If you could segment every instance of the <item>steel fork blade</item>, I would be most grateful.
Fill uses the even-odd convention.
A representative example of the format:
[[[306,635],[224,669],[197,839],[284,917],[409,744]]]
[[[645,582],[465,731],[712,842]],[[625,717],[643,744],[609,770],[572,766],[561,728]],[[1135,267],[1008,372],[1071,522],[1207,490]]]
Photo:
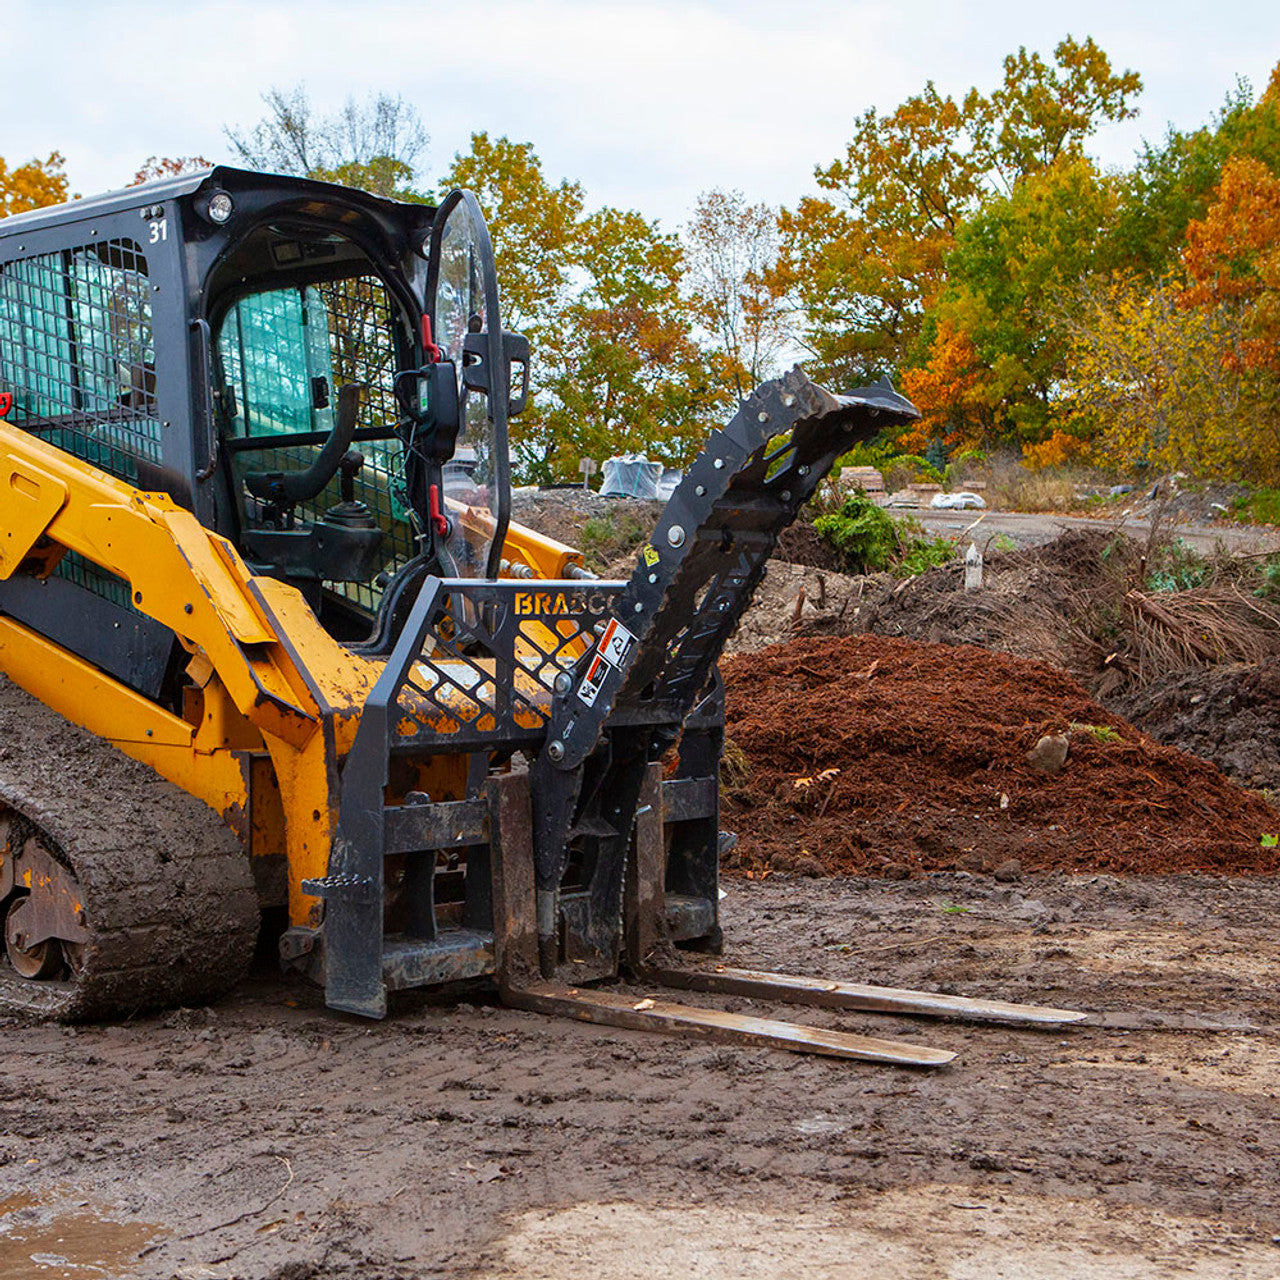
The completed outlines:
[[[517,1008],[599,1024],[670,1034],[687,1034],[708,1039],[899,1066],[936,1067],[950,1063],[956,1055],[952,1052],[803,1025],[678,1004],[656,998],[638,998],[600,990],[575,988],[556,983],[538,983],[503,990],[503,1002]]]
[[[843,1009],[1050,1026],[1079,1022],[1089,1015],[1079,1011],[949,995],[711,965],[697,967],[645,969],[645,980],[680,989],[727,994]]]

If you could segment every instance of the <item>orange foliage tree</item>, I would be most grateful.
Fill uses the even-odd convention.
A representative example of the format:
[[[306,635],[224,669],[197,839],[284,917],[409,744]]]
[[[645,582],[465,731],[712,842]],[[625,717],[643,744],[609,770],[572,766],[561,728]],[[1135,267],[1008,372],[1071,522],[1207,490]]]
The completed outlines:
[[[1204,308],[1231,305],[1239,307],[1244,330],[1239,349],[1229,357],[1243,369],[1280,373],[1280,179],[1261,160],[1238,156],[1225,164],[1215,199],[1204,219],[1190,223],[1183,260],[1192,284],[1185,294],[1186,305]]]
[[[11,169],[4,158],[0,156],[0,217],[65,202],[69,199],[68,181],[64,171],[64,157],[55,150],[44,160],[33,159],[22,165]]]
[[[133,186],[160,179],[174,177],[214,167],[212,162],[201,156],[177,157],[158,157],[153,155],[142,164],[129,185]]]
[[[992,425],[990,409],[984,394],[987,381],[986,365],[968,332],[948,316],[939,321],[925,367],[906,370],[902,376],[903,391],[921,411],[921,420],[901,445],[910,452],[923,452],[932,439],[941,438],[949,450],[977,447]]]

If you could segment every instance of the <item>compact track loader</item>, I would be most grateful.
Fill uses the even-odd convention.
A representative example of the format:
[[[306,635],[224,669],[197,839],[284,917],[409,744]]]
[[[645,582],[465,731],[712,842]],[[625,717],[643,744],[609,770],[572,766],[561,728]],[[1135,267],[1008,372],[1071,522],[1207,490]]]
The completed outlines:
[[[99,1018],[216,995],[245,972],[265,907],[288,913],[278,937],[283,964],[322,982],[330,1007],[379,1018],[393,990],[492,977],[508,1004],[602,1023],[692,1033],[888,1063],[939,1065],[952,1053],[618,993],[611,980],[844,1007],[1058,1025],[1078,1013],[736,970],[697,955],[719,952],[718,779],[724,713],[715,662],[757,587],[774,543],[839,455],[887,423],[917,414],[887,383],[835,396],[795,371],[756,390],[689,468],[627,580],[596,580],[572,549],[511,522],[507,424],[528,396],[529,344],[502,328],[491,242],[474,196],[457,190],[438,208],[396,203],[328,184],[219,168],[0,221],[0,672],[0,888],[7,962],[0,962],[0,1008],[58,1018]]]

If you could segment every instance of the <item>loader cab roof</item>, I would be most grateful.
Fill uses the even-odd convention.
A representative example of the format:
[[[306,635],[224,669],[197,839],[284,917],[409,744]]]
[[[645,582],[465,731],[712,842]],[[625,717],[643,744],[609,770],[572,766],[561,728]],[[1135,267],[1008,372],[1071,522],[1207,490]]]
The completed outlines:
[[[216,225],[207,220],[208,201],[220,189],[233,197],[232,225],[245,214],[264,212],[267,206],[293,202],[316,217],[332,216],[351,224],[365,219],[400,228],[407,235],[429,228],[435,211],[434,206],[394,201],[356,189],[305,178],[259,172],[225,165],[149,182],[11,216],[0,222],[0,239],[136,210],[144,211],[157,204],[179,200],[210,227]]]

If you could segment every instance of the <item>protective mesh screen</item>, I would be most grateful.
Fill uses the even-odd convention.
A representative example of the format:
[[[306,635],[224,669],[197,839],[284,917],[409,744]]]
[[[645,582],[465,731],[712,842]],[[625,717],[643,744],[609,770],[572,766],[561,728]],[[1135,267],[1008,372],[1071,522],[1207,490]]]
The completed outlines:
[[[131,483],[137,483],[137,460],[159,462],[161,429],[156,410],[156,378],[150,288],[145,257],[133,240],[112,240],[0,265],[0,389],[13,393],[14,403],[8,421]]]
[[[251,295],[240,300],[227,315],[217,341],[224,379],[235,395],[234,433],[245,438],[332,429],[339,388],[350,383],[364,384],[357,428],[386,431],[388,438],[357,441],[366,463],[355,481],[355,497],[367,503],[384,534],[385,572],[395,572],[413,553],[413,533],[403,501],[403,456],[401,442],[391,433],[400,415],[392,383],[400,362],[395,334],[396,310],[383,282],[375,276],[364,276]],[[275,445],[237,453],[237,473],[302,470],[312,462],[319,445]],[[381,591],[374,583],[325,584],[368,610],[375,609]],[[314,521],[341,498],[336,478],[314,502],[297,507],[298,518]]]
[[[13,406],[7,421],[124,480],[137,484],[137,461],[160,462],[161,425],[156,410],[156,380],[150,285],[145,256],[133,240],[112,240],[10,262],[0,266],[0,389],[13,394]],[[127,584],[74,553],[67,553],[54,573],[126,608],[132,608]]]

